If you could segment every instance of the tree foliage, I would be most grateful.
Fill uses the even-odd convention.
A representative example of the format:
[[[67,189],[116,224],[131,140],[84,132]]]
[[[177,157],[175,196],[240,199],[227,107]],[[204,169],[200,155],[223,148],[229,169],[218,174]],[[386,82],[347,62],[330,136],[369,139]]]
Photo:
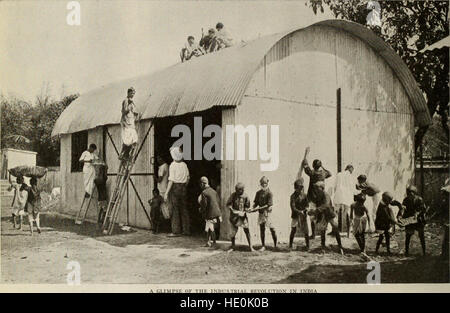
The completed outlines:
[[[32,106],[28,103],[20,100],[14,97],[8,98],[1,96],[0,100],[1,110],[1,148],[31,149],[31,143],[28,136],[31,134],[32,124],[31,120],[32,112]],[[18,138],[24,138],[21,140]]]
[[[52,166],[59,165],[59,154],[60,156],[59,141],[57,138],[51,138],[51,133],[54,125],[58,117],[67,106],[79,96],[78,94],[72,94],[55,101],[48,95],[38,96],[34,105],[25,102],[12,97],[1,96],[1,148],[12,148],[30,150],[37,152],[37,164],[44,166]]]
[[[442,124],[438,116],[434,116],[432,125],[429,128],[423,139],[424,153],[424,157],[428,158],[437,159],[447,159],[448,161],[449,155],[449,143],[445,135],[444,128],[443,130]]]
[[[436,113],[440,116],[442,128],[448,141],[449,138],[448,118],[449,100],[449,49],[447,48],[420,53],[423,48],[449,36],[448,13],[449,1],[404,1],[379,1],[381,8],[381,19],[382,25],[380,30],[373,30],[393,48],[408,66],[426,97],[428,107],[431,117]],[[324,6],[328,7],[336,18],[350,20],[365,25],[368,12],[367,7],[367,1],[355,0],[311,0],[307,3],[317,15],[318,10],[324,13]],[[426,130],[420,128],[416,134],[416,148],[420,145]]]

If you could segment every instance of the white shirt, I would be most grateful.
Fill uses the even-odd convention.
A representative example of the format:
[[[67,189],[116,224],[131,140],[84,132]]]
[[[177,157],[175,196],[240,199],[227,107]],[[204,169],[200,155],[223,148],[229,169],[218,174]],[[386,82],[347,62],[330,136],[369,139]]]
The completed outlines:
[[[175,183],[187,183],[189,178],[189,171],[185,162],[182,161],[178,162],[173,161],[170,165],[169,170],[169,175],[168,180],[171,181]]]
[[[15,196],[14,197],[13,209],[24,209],[25,205],[27,200],[28,192],[25,190],[20,191],[20,189],[22,185],[21,184],[13,183],[12,183],[12,189],[14,189]]]
[[[161,177],[162,177],[162,179],[157,185],[161,195],[163,195],[167,189],[168,182],[169,176],[169,167],[167,163],[164,163],[158,167],[158,178]]]
[[[190,54],[195,50],[199,48],[199,45],[195,41],[192,45],[188,42],[186,42],[184,47],[187,51],[189,55]]]
[[[335,186],[333,204],[338,205],[342,204],[350,206],[353,202],[353,197],[355,193],[356,185],[356,181],[348,170],[342,171],[344,172],[339,172],[336,176],[335,182]]]
[[[97,156],[93,153],[91,153],[87,150],[83,152],[79,160],[80,161],[91,161],[97,159]],[[92,163],[88,163],[84,162],[83,171],[83,173],[87,173],[94,169]]]
[[[216,38],[224,43],[226,47],[231,47],[233,44],[233,40],[231,35],[228,31],[227,29],[223,28],[221,30],[216,33]]]

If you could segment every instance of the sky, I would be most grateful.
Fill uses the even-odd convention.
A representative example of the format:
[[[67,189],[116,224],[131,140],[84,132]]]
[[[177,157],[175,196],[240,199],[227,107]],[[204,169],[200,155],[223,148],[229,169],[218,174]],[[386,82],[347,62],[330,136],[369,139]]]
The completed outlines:
[[[81,21],[80,26],[69,26],[66,21],[69,11],[66,6],[70,1],[35,0],[31,1],[0,1],[0,93],[7,96],[14,96],[32,103],[40,93],[47,92],[57,99],[65,94],[86,92],[112,82],[147,74],[179,62],[179,52],[189,34],[200,40],[202,27],[205,33],[220,20],[237,41],[254,39],[258,37],[308,25],[321,20],[333,18],[329,11],[316,16],[304,1],[124,1],[99,1],[93,0],[79,1]]]

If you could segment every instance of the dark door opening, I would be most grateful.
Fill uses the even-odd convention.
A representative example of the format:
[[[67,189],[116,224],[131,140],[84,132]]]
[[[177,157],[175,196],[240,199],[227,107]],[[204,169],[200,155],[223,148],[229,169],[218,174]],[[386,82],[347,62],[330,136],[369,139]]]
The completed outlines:
[[[217,190],[220,185],[220,178],[221,160],[207,160],[202,156],[201,160],[194,160],[194,144],[195,140],[200,140],[200,138],[194,138],[194,117],[202,117],[202,134],[206,126],[214,124],[222,127],[222,114],[220,109],[214,108],[201,112],[191,113],[180,116],[175,116],[155,119],[154,129],[155,159],[158,155],[162,155],[167,161],[169,165],[172,161],[169,150],[173,143],[179,139],[179,137],[171,137],[171,132],[173,127],[180,124],[188,126],[191,133],[191,160],[185,160],[189,170],[190,178],[188,186],[188,191],[187,206],[190,213],[191,223],[191,230],[193,234],[201,234],[204,230],[204,222],[198,210],[199,206],[197,201],[198,197],[201,192],[199,181],[202,176],[206,176],[209,180],[211,187]],[[201,140],[202,146],[212,138],[202,136]],[[155,173],[157,173],[157,165],[155,161]]]

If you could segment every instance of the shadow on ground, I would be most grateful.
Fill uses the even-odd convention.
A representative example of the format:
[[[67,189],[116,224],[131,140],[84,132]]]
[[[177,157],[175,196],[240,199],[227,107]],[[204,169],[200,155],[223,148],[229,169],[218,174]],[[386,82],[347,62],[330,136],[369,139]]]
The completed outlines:
[[[124,247],[130,245],[140,245],[145,244],[162,246],[160,248],[183,248],[187,249],[198,248],[201,246],[203,237],[199,236],[193,236],[187,237],[183,236],[177,237],[167,237],[168,233],[162,233],[154,234],[146,230],[139,230],[131,228],[129,231],[124,231],[116,224],[113,235],[109,236],[102,233],[100,225],[85,221],[82,225],[76,225],[72,219],[55,214],[41,214],[41,227],[48,229],[47,231],[56,231],[73,233],[79,236],[88,237],[119,247]]]
[[[381,262],[380,272],[381,276],[381,283],[449,283],[449,260],[445,260],[438,256],[428,256],[426,257],[418,257],[414,259],[406,259],[393,261]],[[312,265],[308,267],[300,272],[293,274],[282,280],[275,282],[280,284],[301,283],[326,283],[330,284],[337,283],[352,283],[365,284],[367,275],[372,270],[367,268],[367,263],[350,265],[331,264],[333,265]]]

